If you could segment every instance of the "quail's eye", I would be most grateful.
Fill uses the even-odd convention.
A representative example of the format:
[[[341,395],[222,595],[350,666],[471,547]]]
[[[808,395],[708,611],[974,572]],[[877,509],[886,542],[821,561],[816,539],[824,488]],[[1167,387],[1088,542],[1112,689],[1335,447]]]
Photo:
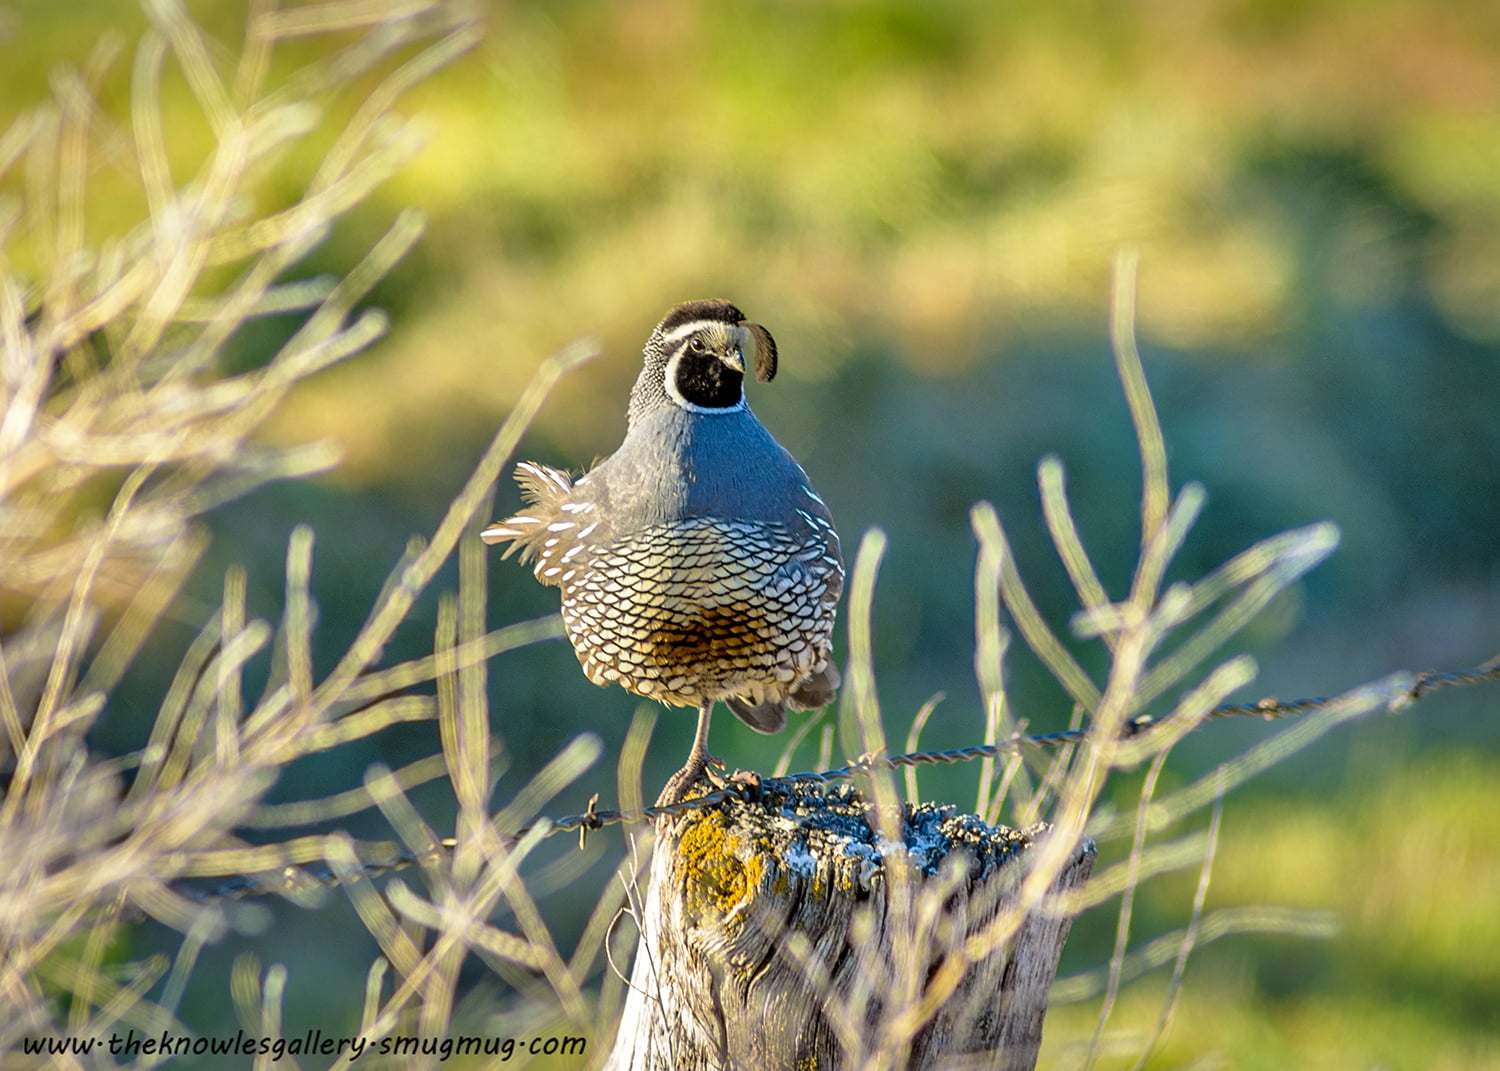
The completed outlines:
[[[689,347],[690,351],[697,355],[705,354],[707,351],[705,342],[701,336],[693,336],[690,342]]]

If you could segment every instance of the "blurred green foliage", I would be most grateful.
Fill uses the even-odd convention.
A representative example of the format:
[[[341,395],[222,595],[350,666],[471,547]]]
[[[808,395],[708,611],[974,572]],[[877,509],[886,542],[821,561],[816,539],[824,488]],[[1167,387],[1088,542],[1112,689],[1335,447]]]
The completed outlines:
[[[1122,243],[1141,249],[1141,342],[1177,480],[1201,480],[1211,499],[1183,565],[1206,569],[1274,530],[1327,518],[1345,537],[1336,558],[1253,633],[1267,694],[1324,694],[1395,668],[1472,666],[1500,647],[1500,10],[1482,0],[1220,0],[1140,4],[746,0],[492,3],[482,50],[413,95],[432,144],[315,255],[342,270],[400,205],[429,213],[430,237],[375,293],[395,322],[386,345],[302,388],[278,417],[275,434],[289,441],[334,436],[348,462],[324,483],[269,488],[218,513],[202,590],[209,598],[229,561],[250,567],[252,612],[276,615],[287,532],[299,522],[318,529],[319,649],[330,662],[351,636],[407,537],[430,528],[539,358],[580,334],[602,335],[608,356],[565,384],[525,443],[525,456],[580,469],[615,446],[640,343],[669,304],[692,297],[730,296],[781,342],[783,376],[751,396],[758,413],[812,474],[852,547],[871,524],[892,538],[876,602],[877,670],[896,741],[929,694],[947,692],[923,743],[970,744],[982,731],[972,677],[971,502],[992,499],[1017,537],[1023,571],[1060,627],[1071,602],[1042,530],[1032,467],[1048,451],[1063,458],[1084,537],[1116,593],[1128,574],[1139,473],[1105,338],[1109,262]],[[1491,1066],[1500,1059],[1493,929],[1494,864],[1474,842],[1474,817],[1500,810],[1493,695],[1435,697],[1404,715],[1340,732],[1230,801],[1213,902],[1290,902],[1339,907],[1350,926],[1333,947],[1236,938],[1200,953],[1162,1067],[1217,1050],[1235,1067]],[[583,730],[619,745],[635,699],[587,685],[564,645],[506,654],[491,671],[498,725],[520,779]],[[144,21],[129,5],[19,3],[0,10],[4,111],[34,103],[54,63],[84,64],[107,30],[127,48]],[[294,990],[340,989],[344,1015],[359,996],[299,934],[325,921],[277,909]],[[495,564],[494,623],[549,612],[556,598],[513,564]],[[1021,715],[1038,731],[1067,722],[1060,692],[1018,654],[1011,665]],[[1263,731],[1239,725],[1209,727],[1178,751],[1186,769],[1222,761]],[[713,747],[734,765],[769,767],[779,746],[720,720]],[[666,711],[647,773],[659,780],[673,766],[690,721]],[[266,322],[237,337],[236,361],[261,362],[295,325]],[[399,762],[437,747],[419,726],[359,758]],[[1142,892],[1164,929],[1180,922],[1183,891],[1166,882]],[[1111,927],[1081,925],[1069,961],[1100,963]],[[288,784],[353,785],[359,767],[290,769]],[[140,192],[125,181],[89,225],[132,217]],[[924,780],[927,793],[969,799],[972,771]],[[584,881],[549,902],[559,929],[590,897]],[[193,14],[229,34],[243,14],[200,1]],[[101,75],[123,113],[129,51]],[[1148,992],[1115,1013],[1149,1022],[1158,998]],[[1066,1009],[1048,1039],[1093,1025]],[[106,748],[138,734],[121,710]],[[157,639],[167,664],[180,637]],[[502,486],[497,516],[517,499]]]

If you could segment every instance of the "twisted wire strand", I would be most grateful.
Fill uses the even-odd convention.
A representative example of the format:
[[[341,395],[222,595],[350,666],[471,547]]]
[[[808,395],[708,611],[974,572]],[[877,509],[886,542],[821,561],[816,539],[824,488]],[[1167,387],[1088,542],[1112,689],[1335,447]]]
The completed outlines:
[[[583,813],[554,818],[542,817],[506,835],[513,841],[540,829],[543,836],[576,831],[582,841],[588,832],[619,824],[649,824],[660,818],[714,807],[728,799],[764,789],[787,790],[798,784],[832,784],[875,770],[930,765],[948,765],[1017,754],[1025,750],[1049,751],[1085,741],[1091,730],[1080,728],[1041,734],[1017,735],[993,744],[892,755],[868,754],[849,764],[825,771],[799,773],[764,781],[734,782],[703,795],[665,805],[655,805],[629,811],[596,809],[597,794]],[[419,851],[386,842],[356,845],[359,869],[338,871],[324,860],[289,866],[273,871],[229,876],[207,886],[177,883],[177,892],[199,903],[241,899],[256,894],[295,893],[373,878],[414,866],[438,862],[456,846],[453,838],[445,838]],[[1225,704],[1209,710],[1199,722],[1236,717],[1254,717],[1270,721],[1321,711],[1344,698],[1348,694],[1283,701],[1271,698],[1248,704]],[[1390,706],[1395,710],[1438,690],[1500,681],[1499,655],[1478,667],[1462,671],[1418,673]],[[1169,723],[1172,719],[1142,716],[1125,725],[1124,736],[1133,740]]]

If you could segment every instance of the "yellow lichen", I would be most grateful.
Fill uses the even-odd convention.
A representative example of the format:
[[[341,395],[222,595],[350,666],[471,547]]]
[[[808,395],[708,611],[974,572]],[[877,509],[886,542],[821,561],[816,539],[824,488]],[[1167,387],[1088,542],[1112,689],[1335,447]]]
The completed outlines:
[[[680,837],[677,851],[679,872],[684,880],[686,905],[691,916],[698,918],[710,913],[722,918],[747,901],[764,879],[765,867],[762,857],[753,851],[741,859],[742,845],[739,838],[729,833],[726,818],[718,812],[704,812],[692,818]]]

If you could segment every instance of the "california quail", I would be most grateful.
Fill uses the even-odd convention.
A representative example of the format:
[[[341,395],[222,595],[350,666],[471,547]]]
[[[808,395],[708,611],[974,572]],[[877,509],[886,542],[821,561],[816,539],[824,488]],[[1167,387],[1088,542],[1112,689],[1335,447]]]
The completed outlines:
[[[746,347],[754,339],[756,379],[768,383],[777,371],[777,349],[770,334],[725,300],[679,304],[658,324],[643,349],[644,365],[631,393],[626,436],[618,450],[576,481],[563,471],[526,461],[515,472],[527,504],[524,511],[483,531],[486,543],[511,542],[505,556],[519,549],[542,583],[559,587],[565,629],[587,678],[600,686],[615,683],[638,695],[700,710],[697,731],[688,762],[667,784],[660,802],[677,802],[705,770],[712,705],[721,698],[742,721],[763,734],[780,731],[788,708],[811,711],[829,703],[840,680],[830,658],[830,636],[844,575],[839,542],[830,514],[797,462],[750,412],[743,390]]]

